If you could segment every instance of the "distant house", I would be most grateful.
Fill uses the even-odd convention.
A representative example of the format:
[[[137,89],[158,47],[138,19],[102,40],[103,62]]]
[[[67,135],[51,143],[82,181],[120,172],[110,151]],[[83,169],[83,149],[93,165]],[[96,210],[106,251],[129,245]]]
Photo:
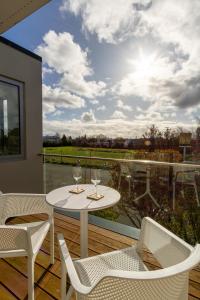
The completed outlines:
[[[48,144],[52,144],[56,145],[60,144],[61,140],[59,135],[57,135],[49,136],[51,135],[47,135],[43,137],[43,143]]]

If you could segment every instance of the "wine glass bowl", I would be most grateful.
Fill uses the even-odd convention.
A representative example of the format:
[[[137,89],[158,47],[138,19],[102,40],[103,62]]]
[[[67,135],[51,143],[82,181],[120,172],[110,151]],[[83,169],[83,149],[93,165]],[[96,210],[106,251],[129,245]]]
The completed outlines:
[[[76,166],[74,167],[73,168],[73,177],[76,183],[76,188],[78,192],[78,183],[80,179],[81,181],[82,175],[82,171],[81,166]]]
[[[92,169],[91,172],[91,182],[94,184],[96,192],[95,190],[95,194],[97,198],[98,195],[97,192],[97,186],[101,181],[101,176],[100,169]]]

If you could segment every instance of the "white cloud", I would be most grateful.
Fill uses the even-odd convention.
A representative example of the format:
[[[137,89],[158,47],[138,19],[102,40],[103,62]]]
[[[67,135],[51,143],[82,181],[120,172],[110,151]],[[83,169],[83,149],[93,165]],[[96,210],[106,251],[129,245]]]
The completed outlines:
[[[106,110],[106,106],[104,105],[100,106],[97,108],[97,111],[105,111]]]
[[[60,9],[62,12],[69,11],[76,15],[81,15],[83,22],[83,29],[91,33],[96,33],[98,37],[99,41],[105,41],[110,43],[114,43],[125,40],[128,37],[135,35],[143,35],[146,31],[146,27],[144,23],[141,18],[142,13],[141,10],[148,8],[150,4],[150,1],[140,0],[141,1],[129,0],[109,0],[109,2],[105,1],[87,0],[63,0],[63,3]]]
[[[89,123],[93,122],[92,123],[96,122],[96,120],[94,114],[92,110],[88,111],[90,112],[84,112],[81,116],[81,120],[84,122]]]
[[[130,51],[130,58],[127,51],[124,55],[129,73],[123,72],[123,77],[114,85],[110,94],[112,101],[108,107],[109,113],[112,107],[117,108],[110,120],[96,120],[93,111],[85,112],[80,120],[69,122],[65,125],[53,122],[47,129],[60,128],[60,130],[71,130],[72,134],[80,133],[79,126],[81,130],[91,135],[105,133],[111,136],[139,136],[141,131],[146,129],[149,124],[156,123],[160,129],[168,126],[173,127],[189,127],[195,115],[198,115],[200,99],[200,62],[199,58],[200,48],[200,0],[194,0],[156,0],[152,1],[126,0],[111,0],[107,1],[87,0],[63,0],[62,12],[69,11],[77,16],[81,16],[83,29],[92,34],[96,34],[100,42],[117,43],[130,39],[128,46],[132,37],[134,51]],[[80,99],[87,97],[93,104],[99,96],[103,96],[108,93],[106,83],[102,81],[87,80],[93,73],[89,59],[89,51],[80,47],[70,34],[51,34],[45,40],[40,49],[46,57],[46,61],[49,67],[61,75],[61,79],[57,87],[62,91],[67,88],[68,94],[80,97],[75,102],[75,107],[80,107]],[[125,104],[126,98],[132,98],[136,108],[134,113],[130,122],[124,112],[131,111],[131,107]],[[46,111],[54,111],[57,105],[45,101]],[[66,62],[62,56],[59,62],[56,61],[63,51],[69,55]],[[95,110],[106,110],[103,104]],[[109,87],[114,83],[109,80]],[[53,36],[56,42],[51,41]],[[185,118],[185,122],[180,122]],[[62,129],[61,125],[66,127]]]
[[[93,71],[90,66],[87,50],[83,51],[78,44],[74,42],[73,36],[69,33],[65,32],[56,34],[56,32],[51,30],[43,36],[44,42],[36,48],[36,53],[42,56],[44,64],[43,71],[44,75],[48,73],[52,73],[54,72],[60,75],[60,79],[58,83],[52,87],[44,85],[43,91],[44,111],[46,114],[54,111],[56,107],[60,107],[79,108],[84,106],[85,102],[83,97],[98,101],[92,98],[105,95],[106,89],[106,84],[102,81],[97,82],[93,80],[86,80],[86,76],[92,75]]]
[[[64,73],[64,74],[60,82],[61,87],[62,86],[65,86],[68,90],[81,96],[83,96],[89,98],[94,98],[100,96],[104,96],[105,94],[105,89],[106,85],[104,82],[100,81],[99,82],[93,81],[86,81],[82,75],[78,73],[74,74]]]
[[[153,124],[155,123],[156,125],[159,121],[163,121],[164,119],[164,118],[161,114],[160,112],[149,112],[147,113],[142,113],[136,116],[135,119],[138,120],[142,120],[146,122],[151,122]]]
[[[119,100],[117,102],[117,106],[118,108],[123,110],[126,111],[132,111],[133,110],[131,106],[127,105],[124,104],[123,101]]]
[[[57,116],[55,117],[60,116],[64,114],[64,111],[60,110],[56,110],[53,114],[53,116]]]
[[[62,89],[58,87],[53,88],[44,84],[43,85],[43,110],[45,114],[54,112],[58,108],[70,108],[72,109],[77,108],[81,108],[85,106],[85,100],[80,97],[72,94],[67,91]]]
[[[107,136],[112,137],[123,137],[128,138],[141,137],[145,130],[146,131],[148,126],[152,125],[152,122],[146,122],[146,120],[137,120],[131,121],[125,120],[113,119],[101,121],[97,121],[91,125],[91,122],[85,122],[81,120],[76,119],[72,120],[66,120],[65,122],[56,120],[52,121],[45,119],[44,122],[44,134],[54,134],[57,132],[62,135],[63,134],[75,136],[79,136],[81,134],[79,133],[86,134],[89,136],[96,136],[102,134],[102,133]],[[167,127],[177,129],[177,127],[186,128],[184,129],[191,130],[196,127],[196,124],[191,125],[189,128],[186,124],[182,122],[163,121],[159,121],[156,125],[158,126],[160,130],[164,130]]]
[[[94,99],[90,100],[90,102],[92,105],[96,105],[99,104],[99,101],[95,99],[93,100]]]
[[[76,15],[81,15],[84,29],[92,33],[97,34],[99,41],[104,41],[112,43],[117,43],[134,36],[143,38],[147,41],[156,42],[156,50],[154,54],[154,59],[151,64],[142,67],[142,61],[135,57],[135,61],[139,63],[134,68],[134,72],[126,75],[115,88],[114,91],[120,96],[140,96],[146,100],[166,102],[166,100],[173,100],[175,105],[182,107],[186,107],[192,105],[197,105],[200,101],[199,95],[200,91],[199,81],[200,77],[200,62],[199,58],[200,48],[200,29],[199,25],[200,15],[200,0],[186,0],[182,1],[166,0],[143,1],[135,0],[109,0],[109,6],[106,1],[86,0],[63,0],[61,11],[69,11]],[[151,53],[153,49],[148,49],[145,43],[146,53]],[[141,47],[144,40],[140,39]]]
[[[87,51],[82,50],[78,44],[74,42],[73,36],[69,32],[58,33],[58,35],[55,31],[51,30],[43,36],[43,41],[45,42],[38,46],[35,51],[43,58],[43,62],[47,64],[51,68],[55,70],[58,73],[63,74],[61,73],[79,74],[83,76],[90,75],[92,72],[87,57]]]
[[[54,71],[50,68],[46,67],[43,66],[42,71],[42,76],[44,80],[44,77],[48,74],[52,74],[53,72]]]
[[[121,111],[118,110],[114,111],[114,112],[111,117],[113,119],[126,119],[127,118],[126,115]]]

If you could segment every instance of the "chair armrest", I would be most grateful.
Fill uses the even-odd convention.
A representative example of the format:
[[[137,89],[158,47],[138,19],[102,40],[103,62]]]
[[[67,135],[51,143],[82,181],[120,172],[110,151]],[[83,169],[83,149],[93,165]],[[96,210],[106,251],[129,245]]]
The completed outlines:
[[[176,276],[181,273],[188,272],[200,263],[200,244],[196,244],[196,245],[193,249],[190,256],[182,262],[179,263],[172,266],[161,269],[150,271],[130,271],[112,270],[107,272],[106,276],[104,276],[101,280],[106,277],[110,277],[123,278],[137,280],[157,280],[166,278],[174,276]]]
[[[28,226],[27,229],[27,234],[29,247],[29,251],[33,254],[31,255],[37,254],[50,228],[51,224],[51,220],[45,220],[47,221],[35,222],[29,224],[32,226]]]
[[[0,225],[0,253],[1,251],[19,250],[24,249],[22,250],[26,250],[28,249],[28,245],[27,230],[26,228],[22,226],[8,225]],[[0,254],[0,258],[1,256],[1,252]]]
[[[0,196],[0,201],[2,202],[3,200],[3,210],[1,216],[0,224],[5,223],[6,219],[10,217],[20,216],[34,214],[44,213],[50,216],[51,218],[53,215],[53,209],[46,201],[46,195],[42,194],[17,194],[11,193],[9,194],[4,194]]]
[[[57,236],[58,240],[60,255],[61,259],[61,263],[65,265],[66,269],[70,279],[72,285],[76,292],[77,292],[84,295],[89,294],[93,287],[87,287],[83,285],[80,281],[77,273],[70,255],[66,244],[64,238],[62,234],[58,234]]]
[[[179,175],[182,174],[192,174],[196,175],[194,174],[199,172],[195,170],[185,170],[183,171],[179,171],[175,172],[175,177],[174,181],[177,181]]]

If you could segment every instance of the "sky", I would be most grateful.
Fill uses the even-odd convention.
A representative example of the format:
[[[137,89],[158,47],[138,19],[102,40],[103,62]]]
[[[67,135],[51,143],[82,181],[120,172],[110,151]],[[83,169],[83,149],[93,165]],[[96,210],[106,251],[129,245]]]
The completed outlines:
[[[186,131],[196,127],[200,111],[200,0],[65,0],[52,0],[51,2],[5,33],[5,37],[42,56],[43,62],[43,135],[56,133],[74,136],[85,135],[94,136],[101,134],[111,137],[138,138],[154,123],[161,131],[167,127],[174,128],[182,128]]]

